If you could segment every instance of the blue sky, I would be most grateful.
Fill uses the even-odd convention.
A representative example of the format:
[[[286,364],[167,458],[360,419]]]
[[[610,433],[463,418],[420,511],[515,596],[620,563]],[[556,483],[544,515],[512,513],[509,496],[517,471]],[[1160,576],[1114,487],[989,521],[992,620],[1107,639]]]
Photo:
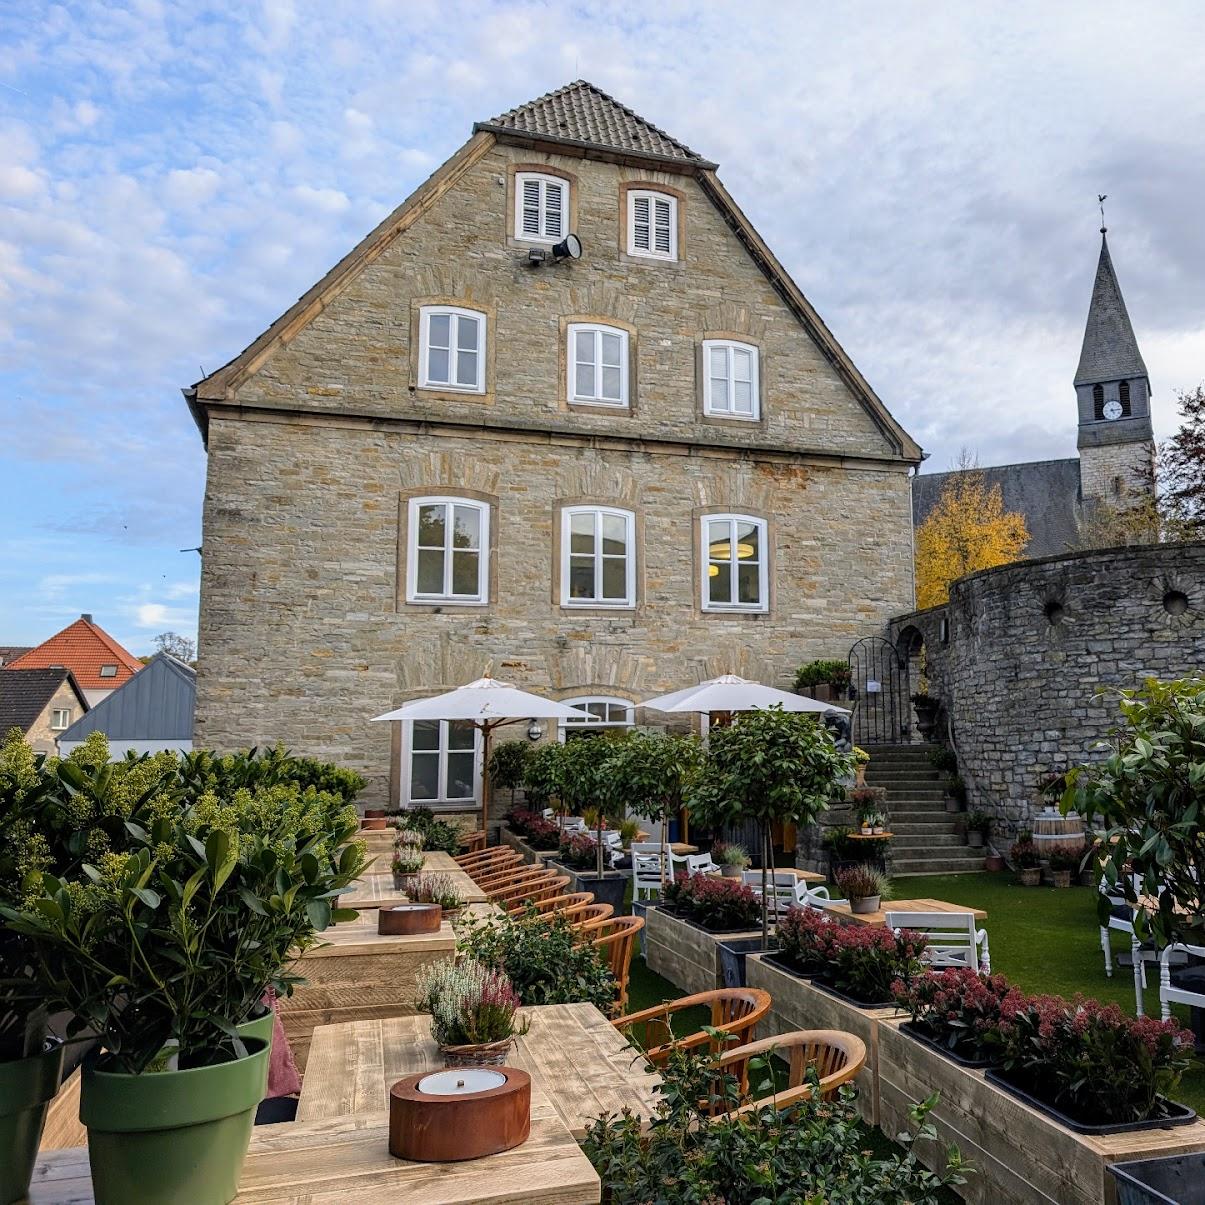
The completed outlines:
[[[164,629],[194,634],[199,564],[200,523],[205,458],[178,390],[233,356],[468,137],[472,124],[578,77],[588,78],[721,165],[721,176],[896,415],[945,469],[966,446],[985,464],[1074,454],[1072,384],[1097,251],[1095,193],[1107,191],[1111,248],[1150,372],[1159,434],[1174,427],[1173,393],[1205,377],[1205,224],[1200,222],[1205,101],[1188,54],[1205,37],[1205,10],[1196,4],[907,4],[523,3],[134,2],[0,5],[0,644],[38,642],[85,610],[138,654]]]

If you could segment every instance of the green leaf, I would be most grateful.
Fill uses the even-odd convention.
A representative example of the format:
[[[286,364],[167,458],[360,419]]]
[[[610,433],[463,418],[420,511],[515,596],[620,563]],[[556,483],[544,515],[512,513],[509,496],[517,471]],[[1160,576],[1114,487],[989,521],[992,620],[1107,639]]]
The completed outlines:
[[[129,892],[148,907],[153,910],[158,908],[161,902],[161,898],[160,894],[152,889],[143,887],[131,887]]]

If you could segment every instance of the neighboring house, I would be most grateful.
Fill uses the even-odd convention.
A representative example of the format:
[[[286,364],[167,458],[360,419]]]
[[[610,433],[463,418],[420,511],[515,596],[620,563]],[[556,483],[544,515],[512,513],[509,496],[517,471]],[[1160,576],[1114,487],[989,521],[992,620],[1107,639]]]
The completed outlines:
[[[120,760],[128,752],[139,754],[170,750],[183,752],[191,750],[196,692],[196,673],[191,667],[164,652],[153,657],[143,669],[111,693],[59,737],[59,749],[65,754],[78,747],[92,731],[104,733],[108,739],[112,760]]]
[[[202,748],[275,743],[354,766],[369,778],[367,797],[463,806],[479,793],[479,745],[472,730],[444,723],[373,725],[368,717],[491,672],[520,686],[589,705],[620,727],[635,721],[635,701],[727,670],[788,686],[800,661],[839,655],[913,605],[910,473],[923,453],[885,408],[717,177],[716,165],[581,80],[476,126],[469,141],[241,355],[185,392],[207,448],[196,738]]]
[[[1078,423],[1078,457],[991,467],[981,470],[989,486],[1000,486],[1004,509],[1024,515],[1031,538],[1024,554],[1027,559],[1058,555],[1077,548],[1081,516],[1094,504],[1126,507],[1140,497],[1151,497],[1155,489],[1155,447],[1151,420],[1149,380],[1112,263],[1104,228],[1102,243],[1075,382]],[[952,473],[924,473],[913,480],[913,522],[918,528],[935,505]]]
[[[30,651],[30,646],[0,646],[0,669],[20,656]]]
[[[0,740],[4,739],[11,729],[18,727],[36,752],[55,755],[57,751],[56,742],[76,719],[88,711],[89,706],[84,694],[70,669],[59,666],[49,668],[19,669],[6,668],[0,675]]]
[[[93,622],[91,614],[86,614],[44,642],[13,659],[4,668],[44,668],[50,666],[65,666],[71,670],[91,705],[95,705],[142,668],[142,662]]]

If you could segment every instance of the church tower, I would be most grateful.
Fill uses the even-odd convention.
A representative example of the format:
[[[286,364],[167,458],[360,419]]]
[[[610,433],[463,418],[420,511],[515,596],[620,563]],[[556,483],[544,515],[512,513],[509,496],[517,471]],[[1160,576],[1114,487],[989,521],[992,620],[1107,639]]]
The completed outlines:
[[[1150,412],[1149,379],[1121,293],[1108,248],[1106,230],[1102,227],[1102,243],[1075,383],[1078,406],[1081,499],[1086,506],[1096,502],[1118,507],[1153,494],[1155,486],[1155,449]]]

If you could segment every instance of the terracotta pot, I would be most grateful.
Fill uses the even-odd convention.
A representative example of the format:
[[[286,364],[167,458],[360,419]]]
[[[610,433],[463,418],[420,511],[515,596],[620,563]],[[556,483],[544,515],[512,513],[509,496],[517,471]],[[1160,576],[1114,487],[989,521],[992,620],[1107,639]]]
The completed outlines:
[[[865,787],[865,776],[866,768],[865,764],[855,764],[855,787]]]
[[[378,910],[378,934],[402,936],[438,932],[442,922],[442,907],[436,904],[411,903],[389,907],[383,907]]]
[[[872,913],[878,911],[880,904],[880,897],[876,896],[871,896],[858,899],[852,898],[849,900],[851,913],[859,914]]]
[[[363,814],[365,818],[370,818],[385,817],[387,813],[385,809],[377,808],[366,808]]]
[[[985,870],[989,872],[998,873],[1004,869],[1004,860],[1002,856],[998,854],[990,854],[985,856]]]
[[[439,1049],[444,1061],[445,1067],[452,1068],[497,1067],[504,1065],[513,1044],[514,1038],[508,1038],[497,1042],[468,1045],[441,1045]]]
[[[1026,887],[1035,887],[1039,885],[1041,876],[1040,866],[1030,868],[1020,868],[1017,873],[1020,884]]]
[[[369,831],[378,831],[385,830],[387,826],[385,816],[367,816],[362,819],[361,826],[362,830]]]

